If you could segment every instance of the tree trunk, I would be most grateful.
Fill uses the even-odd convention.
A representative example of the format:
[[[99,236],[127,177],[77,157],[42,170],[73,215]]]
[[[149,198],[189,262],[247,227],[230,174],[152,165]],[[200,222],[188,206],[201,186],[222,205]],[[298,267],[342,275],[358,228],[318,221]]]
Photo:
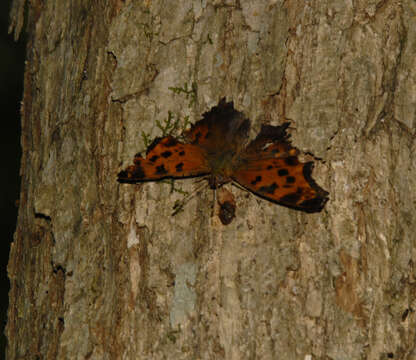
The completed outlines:
[[[22,113],[22,184],[18,222],[8,268],[11,286],[7,329],[9,359],[415,359],[416,247],[416,177],[415,138],[416,44],[415,6],[413,1],[267,1],[257,0],[157,1],[92,1],[36,0],[28,2],[28,45]],[[230,186],[237,203],[236,219],[225,227],[211,211],[212,190],[205,189],[190,201],[178,215],[171,217],[173,204],[198,186],[193,179],[132,185],[117,183],[116,176],[145,145],[145,139],[161,135],[160,126],[167,119],[196,121],[224,96],[253,121],[253,135],[263,123],[279,124],[290,119],[292,143],[301,150],[304,159],[315,160],[314,178],[330,193],[330,199],[322,213],[307,214],[279,206]],[[14,0],[11,19],[16,37],[23,23],[25,0]]]

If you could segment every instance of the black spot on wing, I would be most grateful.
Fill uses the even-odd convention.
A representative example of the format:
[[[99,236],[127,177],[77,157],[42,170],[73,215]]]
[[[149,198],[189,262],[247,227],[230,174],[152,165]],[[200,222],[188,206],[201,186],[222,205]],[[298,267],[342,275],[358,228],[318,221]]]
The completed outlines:
[[[183,171],[183,167],[184,163],[182,162],[180,163],[179,163],[175,166],[176,170],[176,172],[181,172]]]
[[[272,165],[268,165],[267,168],[267,170],[269,170],[273,169],[273,166]]]
[[[185,154],[185,150],[184,152],[183,150],[179,152],[180,157],[181,156],[184,156]]]
[[[170,151],[163,151],[165,152],[161,153],[162,157],[167,158],[171,156],[172,154],[172,152]]]
[[[136,165],[134,170],[132,174],[132,177],[141,179],[146,177],[146,175],[142,167],[137,165]]]
[[[155,174],[159,175],[163,175],[167,174],[167,170],[165,168],[163,164],[156,167],[156,172]]]
[[[262,180],[262,177],[261,176],[257,176],[252,182],[251,180],[251,184],[254,185],[255,185]]]
[[[278,189],[278,185],[274,182],[274,183],[268,186],[263,186],[258,189],[258,190],[260,193],[269,194],[274,194],[275,190]]]
[[[153,156],[149,159],[149,160],[154,163],[159,157],[160,156],[155,155]]]
[[[287,176],[289,173],[287,169],[279,169],[277,172],[278,175],[281,176]]]
[[[296,181],[295,177],[291,176],[287,176],[286,181],[288,184],[292,184],[296,182]]]
[[[285,163],[289,166],[293,166],[297,165],[298,161],[296,156],[290,156],[286,158],[285,159]]]

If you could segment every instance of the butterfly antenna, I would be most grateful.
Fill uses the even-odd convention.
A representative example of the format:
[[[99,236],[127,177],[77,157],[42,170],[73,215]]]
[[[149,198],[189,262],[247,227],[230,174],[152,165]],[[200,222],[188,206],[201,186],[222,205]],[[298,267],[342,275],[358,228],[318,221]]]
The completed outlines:
[[[207,175],[200,177],[196,179],[195,179],[194,183],[198,183],[203,181],[205,180],[209,180],[207,179],[211,176],[210,175]]]
[[[202,183],[193,191],[189,194],[185,196],[182,200],[177,200],[174,205],[173,207],[173,211],[172,216],[174,216],[176,215],[183,210],[184,206],[199,192],[205,187],[208,185],[206,183]],[[199,182],[201,181],[196,181]]]

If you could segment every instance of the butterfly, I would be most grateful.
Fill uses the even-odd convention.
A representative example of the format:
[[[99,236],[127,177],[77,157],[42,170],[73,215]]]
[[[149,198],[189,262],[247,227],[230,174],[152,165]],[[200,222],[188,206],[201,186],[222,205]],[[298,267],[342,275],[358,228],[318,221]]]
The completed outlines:
[[[223,99],[188,130],[184,131],[181,139],[171,136],[156,138],[147,149],[145,158],[137,153],[132,164],[118,174],[118,181],[122,183],[135,183],[170,178],[182,178],[206,176],[210,187],[215,190],[227,183],[233,182],[263,198],[284,206],[310,213],[321,211],[328,199],[328,193],[315,183],[311,176],[313,166],[312,162],[301,163],[298,158],[299,151],[291,145],[287,132],[288,122],[279,126],[263,125],[257,137],[249,143],[250,120],[244,117],[243,113],[234,109],[233,102],[227,102]],[[235,215],[228,215],[235,207],[232,202],[226,201],[227,207],[223,209],[223,216],[227,221]]]

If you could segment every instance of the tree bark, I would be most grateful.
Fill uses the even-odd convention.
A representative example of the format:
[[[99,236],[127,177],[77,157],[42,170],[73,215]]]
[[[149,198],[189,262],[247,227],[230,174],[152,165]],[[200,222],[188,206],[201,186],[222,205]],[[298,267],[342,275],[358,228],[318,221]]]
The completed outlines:
[[[415,4],[411,1],[263,1],[259,0],[149,1],[36,1],[27,2],[28,47],[22,110],[22,184],[18,222],[8,268],[11,286],[7,328],[8,359],[415,359],[416,167],[415,153],[416,29],[414,25]],[[212,190],[206,189],[193,198],[178,215],[171,217],[173,204],[198,185],[191,179],[169,183],[152,182],[139,185],[117,184],[116,176],[145,145],[142,134],[153,137],[162,135],[158,125],[168,118],[197,120],[224,96],[253,121],[253,135],[263,123],[279,124],[290,119],[292,143],[302,151],[303,158],[315,160],[314,178],[330,193],[330,201],[321,213],[307,214],[284,208],[231,187],[237,203],[236,219],[225,227],[211,212]],[[11,23],[17,37],[23,22],[25,0],[14,0]]]

